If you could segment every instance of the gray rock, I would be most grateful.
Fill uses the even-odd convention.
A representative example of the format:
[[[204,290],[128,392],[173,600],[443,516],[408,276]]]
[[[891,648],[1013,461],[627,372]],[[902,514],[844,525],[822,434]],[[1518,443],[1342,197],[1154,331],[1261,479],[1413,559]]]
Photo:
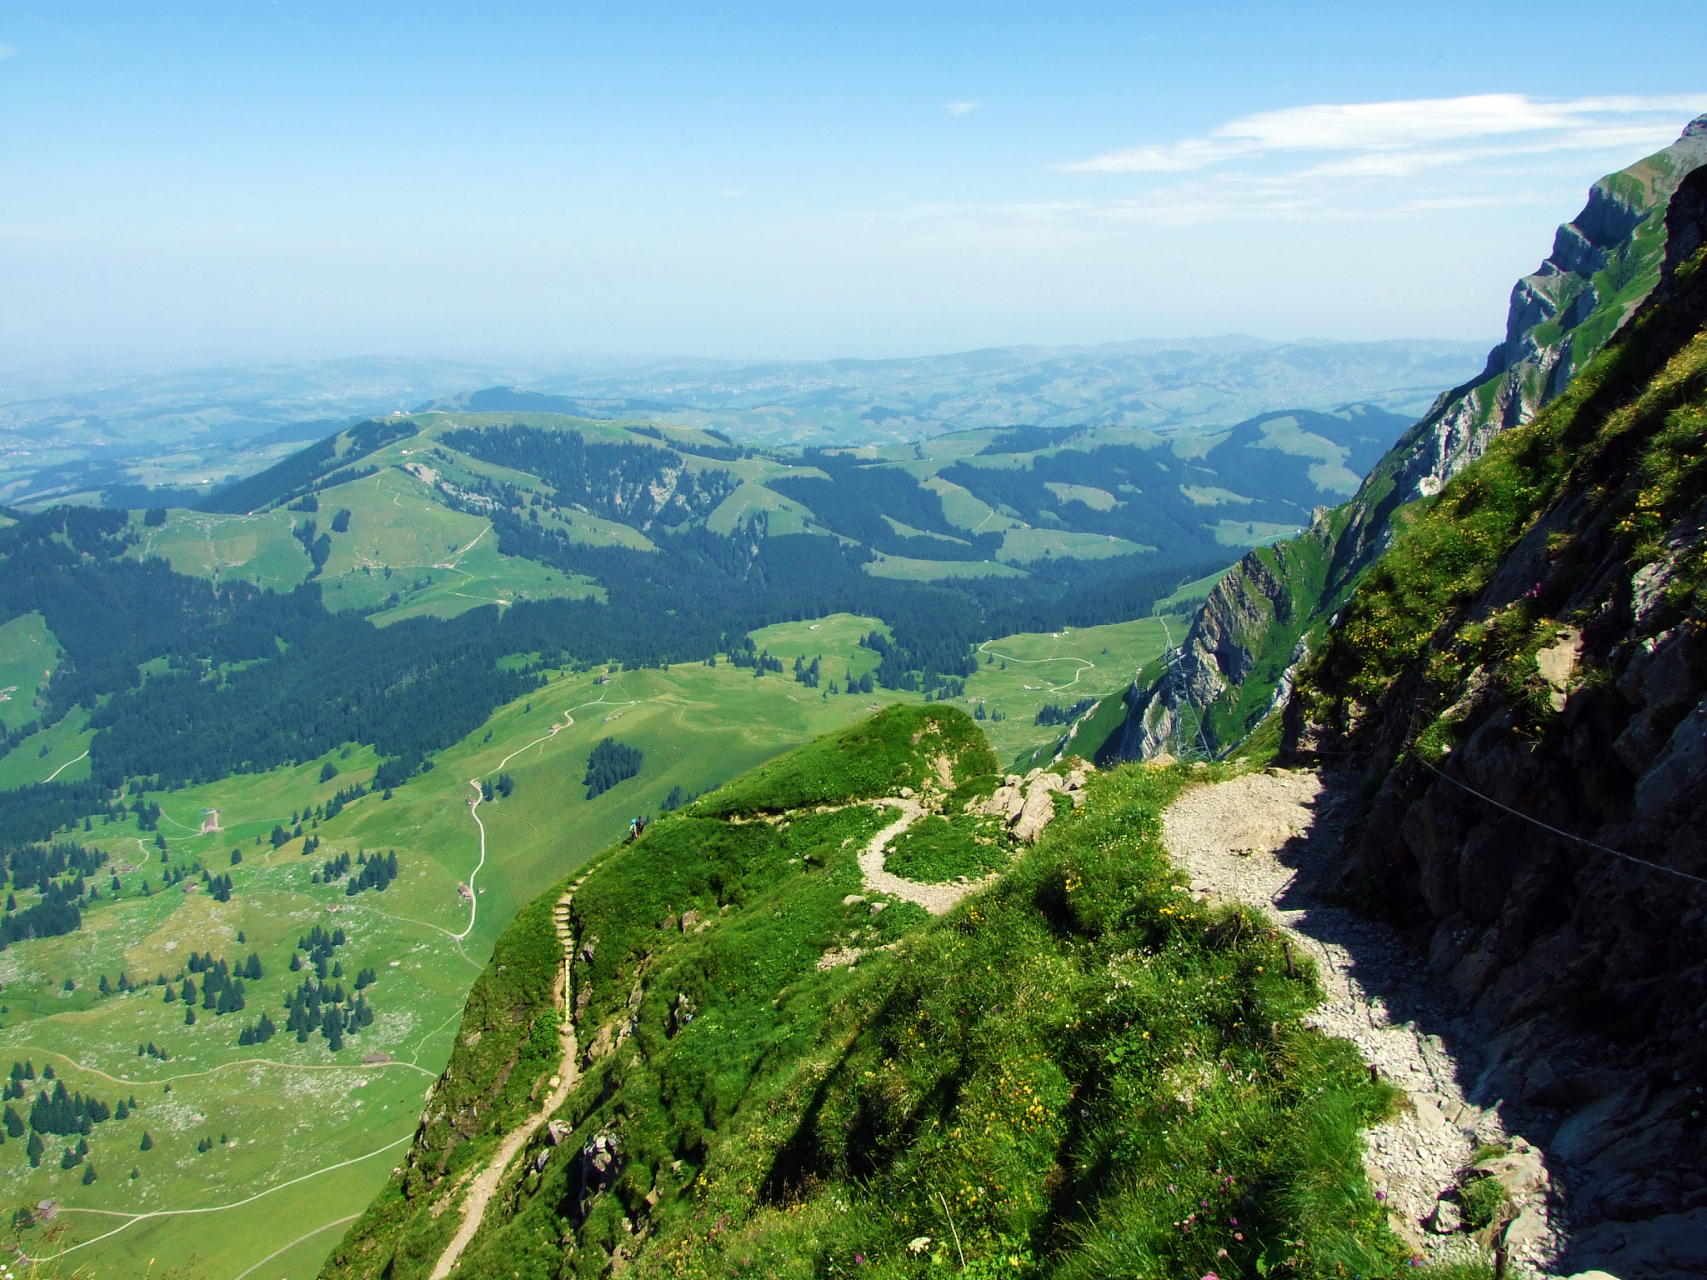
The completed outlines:
[[[1492,1177],[1514,1197],[1545,1188],[1551,1183],[1540,1153],[1521,1138],[1514,1140],[1511,1148],[1506,1154],[1481,1161],[1473,1166],[1475,1172]]]
[[[1630,1280],[1648,1276],[1685,1278],[1707,1275],[1707,1206],[1681,1213],[1669,1214],[1639,1222],[1604,1221],[1573,1235],[1569,1257],[1573,1264],[1600,1268]]]
[[[1428,1228],[1437,1234],[1448,1235],[1459,1232],[1463,1226],[1462,1216],[1458,1205],[1453,1201],[1444,1198],[1437,1201],[1435,1208],[1427,1221]]]
[[[1656,816],[1679,798],[1698,787],[1707,775],[1707,696],[1703,696],[1690,713],[1677,725],[1660,756],[1636,784],[1635,806],[1639,817],[1650,818]]]

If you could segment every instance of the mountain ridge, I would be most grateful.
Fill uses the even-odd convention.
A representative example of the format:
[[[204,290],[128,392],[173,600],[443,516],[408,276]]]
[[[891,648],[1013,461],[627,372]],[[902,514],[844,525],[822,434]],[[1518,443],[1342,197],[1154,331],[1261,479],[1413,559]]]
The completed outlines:
[[[1218,755],[1238,748],[1286,703],[1292,672],[1369,564],[1390,544],[1396,511],[1429,497],[1510,427],[1526,421],[1567,386],[1574,371],[1604,345],[1659,282],[1667,265],[1665,212],[1682,181],[1707,161],[1706,115],[1690,123],[1675,144],[1595,183],[1579,218],[1560,226],[1549,259],[1513,287],[1506,338],[1490,352],[1481,376],[1447,391],[1368,474],[1349,504],[1317,514],[1309,529],[1292,542],[1253,551],[1212,590],[1175,655],[1132,692],[1122,755],[1143,760],[1165,752]],[[1277,724],[1262,733],[1262,749],[1273,750]],[[1596,268],[1593,279],[1578,269]]]

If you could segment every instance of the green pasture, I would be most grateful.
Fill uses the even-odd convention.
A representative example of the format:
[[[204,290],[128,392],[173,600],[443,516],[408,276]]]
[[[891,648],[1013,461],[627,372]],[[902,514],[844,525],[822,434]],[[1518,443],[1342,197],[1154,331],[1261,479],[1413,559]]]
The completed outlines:
[[[161,557],[178,573],[221,581],[245,580],[265,589],[288,592],[304,580],[313,566],[302,544],[290,534],[294,522],[305,517],[280,509],[256,515],[219,514],[169,509],[165,525],[145,526],[140,512],[133,516],[131,530],[139,539],[127,554],[138,559]]]
[[[1244,547],[1264,546],[1282,539],[1294,537],[1302,532],[1302,526],[1259,521],[1251,522],[1232,520],[1222,520],[1214,528],[1214,535],[1218,544],[1223,546]]]
[[[19,616],[0,626],[0,723],[9,731],[38,717],[34,701],[39,690],[58,663],[58,643],[39,611]]]
[[[1025,527],[1024,522],[999,512],[972,494],[969,490],[934,476],[921,482],[922,486],[938,494],[945,518],[952,525],[973,534],[994,531],[1003,531]]]
[[[319,529],[330,534],[333,547],[320,579],[328,607],[341,610],[383,607],[374,619],[378,625],[422,614],[448,617],[485,604],[505,606],[520,600],[603,595],[590,579],[566,574],[528,559],[499,554],[490,520],[449,509],[435,500],[434,491],[413,474],[394,467],[320,493]],[[330,528],[339,509],[351,510],[349,530],[341,535]]]
[[[880,655],[874,650],[860,646],[859,641],[875,630],[888,637],[891,629],[881,619],[848,614],[836,614],[815,620],[774,624],[749,633],[756,647],[782,659],[789,669],[785,674],[792,679],[792,662],[798,657],[809,663],[815,657],[823,657],[822,677],[826,685],[832,681],[842,685],[850,672],[855,680],[880,665]],[[876,695],[867,695],[862,700],[870,703]]]
[[[146,527],[138,514],[132,526],[139,539],[129,555],[164,557],[175,571],[220,581],[245,580],[267,589],[288,592],[307,579],[313,563],[291,529],[307,519],[331,539],[331,554],[318,578],[330,609],[373,611],[379,625],[422,614],[447,617],[484,605],[551,598],[603,597],[603,589],[590,579],[499,552],[489,519],[448,509],[425,482],[391,464],[426,451],[417,438],[383,449],[370,461],[383,468],[376,474],[319,492],[319,511],[309,514],[279,509],[259,515],[230,515],[171,510],[164,526]],[[576,512],[565,519],[579,541],[652,548],[640,532]],[[28,624],[21,619],[0,630],[0,666],[10,653],[26,654]],[[331,524],[341,508],[352,511],[349,530],[333,533]],[[0,718],[18,713],[3,703]],[[21,682],[8,676],[0,686]]]
[[[951,578],[1002,577],[1025,577],[1025,571],[1015,566],[995,560],[969,561],[946,561],[918,559],[877,553],[874,559],[864,564],[864,570],[873,576],[922,581],[932,581]]]
[[[966,680],[966,694],[959,704],[971,713],[982,702],[987,714],[1000,710],[1004,719],[979,721],[1000,761],[1010,761],[1021,751],[1058,740],[1065,731],[1063,726],[1037,726],[1033,720],[1046,703],[1067,707],[1084,698],[1120,697],[1142,664],[1160,656],[1168,642],[1164,619],[1151,617],[1120,623],[1048,633],[1020,634],[986,642],[979,648],[980,664],[976,674]],[[1182,620],[1169,618],[1166,624],[1179,634]]]
[[[356,782],[370,780],[378,759],[364,747],[260,774],[145,797],[162,808],[158,833],[141,831],[132,817],[77,837],[110,853],[80,931],[0,951],[0,1073],[24,1058],[112,1105],[135,1094],[139,1115],[98,1125],[88,1142],[98,1181],[83,1185],[84,1166],[60,1169],[61,1142],[31,1170],[20,1138],[0,1143],[0,1193],[19,1205],[54,1200],[53,1240],[32,1231],[24,1243],[38,1258],[56,1253],[99,1274],[141,1274],[148,1266],[229,1280],[270,1255],[266,1278],[309,1275],[342,1232],[337,1226],[382,1186],[419,1118],[425,1089],[446,1062],[468,988],[516,909],[625,834],[630,816],[657,813],[673,787],[700,793],[786,750],[916,694],[837,695],[721,662],[622,672],[550,673],[546,687],[504,708],[387,799],[370,793],[304,833],[322,842],[308,857],[301,837],[274,848],[268,835]],[[305,975],[288,970],[296,940],[315,926],[344,929],[350,941],[337,951],[347,989],[364,966],[380,974],[368,995],[379,1016],[334,1055],[318,1033],[301,1045],[284,1029],[283,999]],[[185,1006],[151,984],[132,994],[99,995],[99,978],[177,979],[192,950],[239,962],[255,951],[266,976],[246,985],[247,1008],[221,1017],[198,1006],[196,1025],[185,1025]],[[838,615],[755,632],[755,644],[785,658],[822,656],[828,679],[875,667],[878,655],[856,644],[877,620]],[[313,884],[325,861],[342,852],[395,849],[401,874],[385,891],[347,895],[343,883]],[[641,774],[588,801],[583,778],[592,744],[609,735],[644,752]],[[232,900],[217,903],[195,874],[167,890],[164,869],[200,865],[233,879]],[[472,811],[470,781],[512,776],[514,793]],[[266,1045],[238,1046],[238,1031],[265,1010],[281,1029]],[[137,1056],[150,1041],[170,1057]]]
[[[94,731],[86,729],[89,713],[78,708],[53,725],[27,737],[0,759],[0,790],[51,780],[68,782],[86,780],[90,775],[90,765],[85,757]]]
[[[1230,566],[1198,579],[1182,584],[1168,595],[1157,600],[1152,611],[1156,614],[1183,612],[1193,609],[1207,598],[1214,585],[1231,570]]]
[[[1155,547],[1135,543],[1109,535],[1030,527],[1007,529],[1000,554],[1003,559],[1031,565],[1047,556],[1060,556],[1088,559],[1099,559],[1155,551]]]
[[[707,518],[707,527],[712,533],[728,536],[754,516],[764,513],[770,533],[778,535],[807,532],[815,518],[807,508],[755,481],[743,481]]]

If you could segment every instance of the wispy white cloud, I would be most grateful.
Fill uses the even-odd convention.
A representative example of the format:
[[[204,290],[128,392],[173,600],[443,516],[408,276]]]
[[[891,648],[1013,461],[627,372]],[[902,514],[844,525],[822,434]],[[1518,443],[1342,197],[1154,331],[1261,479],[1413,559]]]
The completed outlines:
[[[1455,155],[1460,161],[1490,154],[1513,155],[1651,144],[1658,129],[1674,131],[1679,117],[1707,111],[1707,94],[1587,97],[1556,102],[1505,93],[1448,98],[1349,104],[1317,104],[1254,114],[1228,122],[1205,136],[1118,150],[1058,166],[1072,173],[1153,173],[1182,172],[1287,153],[1322,152],[1381,158],[1381,163],[1401,166],[1411,157]]]
[[[955,101],[944,104],[944,111],[953,116],[962,116],[968,114],[981,105],[978,101]]]

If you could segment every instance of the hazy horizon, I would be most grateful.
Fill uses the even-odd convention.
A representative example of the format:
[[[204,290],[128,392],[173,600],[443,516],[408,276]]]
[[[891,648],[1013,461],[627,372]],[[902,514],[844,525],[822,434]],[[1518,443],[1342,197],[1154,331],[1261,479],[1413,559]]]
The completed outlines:
[[[1621,25],[1665,40],[1540,40],[1528,12],[1454,3],[1423,11],[1286,10],[1236,4],[1162,13],[1094,3],[1041,13],[1018,6],[891,6],[828,14],[760,4],[715,14],[672,5],[566,9],[526,4],[470,15],[398,5],[237,9],[91,3],[9,14],[0,24],[0,85],[7,184],[0,239],[11,304],[0,317],[0,362],[68,363],[91,356],[182,370],[214,354],[248,363],[379,355],[507,362],[704,358],[745,362],[907,357],[1022,345],[1075,346],[1246,332],[1271,340],[1489,339],[1500,330],[1511,281],[1534,268],[1595,179],[1669,143],[1707,101],[1695,51],[1707,19],[1696,7],[1649,1],[1620,9]],[[1598,30],[1604,8],[1573,3],[1550,11],[1550,30]]]

